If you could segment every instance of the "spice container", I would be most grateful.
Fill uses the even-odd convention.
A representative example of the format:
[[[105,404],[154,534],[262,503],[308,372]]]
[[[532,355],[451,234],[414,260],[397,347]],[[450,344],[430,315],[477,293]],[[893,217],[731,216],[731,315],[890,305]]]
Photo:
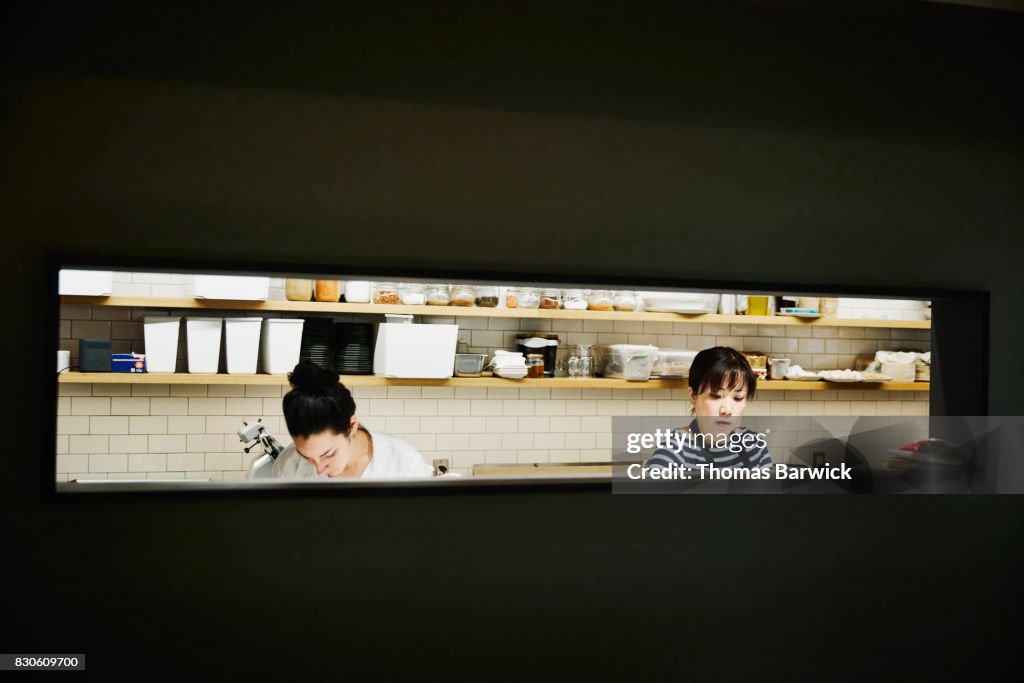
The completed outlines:
[[[561,293],[560,289],[548,288],[542,290],[540,294],[539,307],[541,309],[557,309],[561,308]]]
[[[475,287],[471,285],[459,284],[452,286],[450,296],[450,305],[459,306],[470,307],[475,305],[476,293]]]
[[[586,310],[588,306],[587,299],[587,290],[579,289],[565,289],[563,295],[562,307],[566,310]]]
[[[450,303],[449,288],[447,284],[428,284],[425,288],[425,302],[427,305],[446,306]]]
[[[344,293],[346,302],[353,303],[369,303],[371,299],[371,284],[367,281],[349,281],[345,283]]]
[[[416,283],[402,283],[399,288],[400,299],[402,304],[407,305],[423,305],[425,302],[424,285]]]
[[[636,293],[632,291],[617,291],[613,297],[613,308],[617,311],[636,311],[637,301]]]
[[[379,282],[374,285],[374,291],[372,300],[374,304],[397,304],[400,302],[399,289],[395,283],[387,282]]]
[[[319,302],[339,302],[342,290],[342,282],[334,280],[317,280],[315,286],[315,300]]]
[[[544,375],[544,358],[542,354],[528,354],[526,358],[527,372],[527,377],[532,378],[542,378]]]
[[[309,279],[292,279],[290,278],[285,280],[285,289],[286,299],[290,301],[310,301],[313,297],[313,280]]]
[[[522,289],[513,287],[506,290],[505,301],[505,308],[519,308],[519,301],[522,295]]]
[[[613,293],[609,290],[591,290],[588,296],[587,302],[589,310],[610,311],[613,309]]]
[[[499,299],[498,295],[499,291],[497,286],[481,286],[476,288],[475,305],[482,307],[497,307]]]
[[[521,288],[518,301],[518,308],[535,309],[539,307],[540,299],[540,290],[535,288]]]

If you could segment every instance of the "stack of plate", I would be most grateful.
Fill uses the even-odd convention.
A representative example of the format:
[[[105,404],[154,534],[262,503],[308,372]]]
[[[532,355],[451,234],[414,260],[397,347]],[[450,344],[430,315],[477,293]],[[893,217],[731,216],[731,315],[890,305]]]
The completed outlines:
[[[334,324],[335,332],[335,344],[334,367],[341,374],[373,374],[373,323],[354,323],[340,322]]]
[[[915,381],[930,382],[930,364],[922,362],[920,359],[915,362]]]
[[[332,363],[331,339],[332,335],[332,320],[328,318],[320,318],[308,317],[303,326],[300,350],[300,360],[309,360],[323,367],[330,367]]]

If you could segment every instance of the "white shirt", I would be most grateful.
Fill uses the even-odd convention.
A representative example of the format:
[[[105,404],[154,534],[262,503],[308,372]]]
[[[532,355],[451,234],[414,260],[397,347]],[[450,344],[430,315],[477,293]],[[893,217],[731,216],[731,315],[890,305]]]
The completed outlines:
[[[380,432],[372,432],[364,427],[372,440],[372,458],[361,476],[362,479],[387,479],[432,477],[433,468],[411,444],[400,438]],[[294,444],[290,444],[273,463],[272,477],[277,478],[298,478],[317,477],[316,468],[297,452]]]

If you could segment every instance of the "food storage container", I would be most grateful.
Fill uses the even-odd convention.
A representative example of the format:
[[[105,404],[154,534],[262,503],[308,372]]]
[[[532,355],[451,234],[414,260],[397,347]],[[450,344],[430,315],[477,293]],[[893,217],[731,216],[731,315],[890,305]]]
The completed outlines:
[[[449,287],[447,284],[440,284],[436,283],[426,285],[425,290],[425,302],[427,305],[442,306],[446,306],[450,304]]]
[[[476,293],[476,288],[472,285],[458,284],[452,286],[450,294],[450,305],[469,307],[475,305]]]
[[[636,311],[637,301],[636,293],[632,291],[619,291],[614,294],[612,303],[615,311]]]
[[[561,292],[559,289],[551,288],[547,288],[540,291],[539,309],[557,309],[561,308]]]
[[[219,367],[223,318],[186,317],[186,337],[188,368],[189,373],[217,373]]]
[[[296,318],[284,318],[280,319],[268,319],[264,321],[261,335],[263,372],[270,374],[284,374],[292,371],[300,360],[301,343],[304,320]]]
[[[266,300],[269,295],[270,278],[261,276],[231,276],[195,275],[192,282],[193,296],[197,298],[228,300]]]
[[[771,358],[766,361],[770,367],[770,377],[774,380],[780,380],[785,379],[788,373],[791,362],[791,359],[787,358]]]
[[[426,302],[425,289],[422,284],[414,283],[402,283],[399,288],[400,300],[403,305],[422,305]]]
[[[586,310],[588,306],[587,299],[587,290],[579,289],[567,289],[563,291],[562,307],[566,310]]]
[[[262,323],[262,317],[243,317],[241,318],[225,318],[226,357],[226,366],[228,374],[256,374]]]
[[[497,307],[499,300],[499,289],[495,286],[480,286],[476,288],[475,305],[490,308]]]
[[[651,375],[661,378],[682,379],[688,378],[690,367],[698,352],[696,351],[659,348],[652,368]]]
[[[649,345],[614,344],[609,346],[604,373],[605,378],[616,378],[634,381],[645,381],[650,379],[652,367],[657,353],[657,347]]]
[[[532,378],[542,378],[544,375],[545,364],[544,363],[544,356],[541,354],[528,354],[526,357],[527,373],[527,377]]]
[[[372,302],[375,304],[400,304],[399,288],[397,284],[392,282],[378,282],[374,284]]]
[[[335,280],[316,280],[315,287],[315,300],[319,302],[339,302],[342,292],[342,282]]]
[[[746,359],[750,365],[752,370],[758,379],[764,379],[767,375],[767,355],[759,352],[743,352],[742,354]]]
[[[353,303],[369,303],[371,299],[371,283],[368,281],[348,281],[345,285],[344,293],[346,302]]]
[[[487,357],[486,354],[455,354],[454,376],[459,377],[480,377]]]
[[[285,280],[285,289],[286,299],[290,301],[309,301],[313,298],[314,286],[314,281],[311,279],[294,279],[290,278]]]
[[[610,311],[613,309],[613,293],[609,290],[591,290],[587,298],[587,307],[589,310]]]

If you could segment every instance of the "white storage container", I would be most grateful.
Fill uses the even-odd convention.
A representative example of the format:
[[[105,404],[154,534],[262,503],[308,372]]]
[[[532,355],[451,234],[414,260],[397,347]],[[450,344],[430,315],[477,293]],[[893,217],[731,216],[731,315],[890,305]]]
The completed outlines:
[[[690,367],[698,352],[696,351],[659,348],[651,370],[651,377],[682,379],[688,378]]]
[[[110,296],[113,290],[113,272],[111,271],[61,269],[59,273],[59,295]]]
[[[194,275],[193,280],[193,297],[198,298],[228,300],[267,300],[269,296],[269,290],[270,278],[257,276],[234,276]]]
[[[226,355],[226,366],[228,374],[256,374],[259,351],[259,344],[262,321],[262,317],[247,317],[243,318],[225,318]]]
[[[304,320],[294,318],[264,319],[262,333],[262,352],[263,372],[271,374],[284,374],[292,371],[299,361]]]
[[[650,379],[652,367],[658,351],[657,347],[650,345],[611,344],[608,348],[608,353],[604,373],[604,377],[623,379],[634,381],[645,381]]]
[[[186,322],[186,334],[188,369],[189,373],[218,373],[223,323],[223,318],[187,317]]]
[[[176,369],[180,317],[164,316],[144,316],[144,335],[146,362],[146,368],[148,373],[173,373]]]
[[[448,378],[452,376],[458,335],[458,325],[384,323],[379,325],[374,355],[373,374],[389,377],[416,378]]]

